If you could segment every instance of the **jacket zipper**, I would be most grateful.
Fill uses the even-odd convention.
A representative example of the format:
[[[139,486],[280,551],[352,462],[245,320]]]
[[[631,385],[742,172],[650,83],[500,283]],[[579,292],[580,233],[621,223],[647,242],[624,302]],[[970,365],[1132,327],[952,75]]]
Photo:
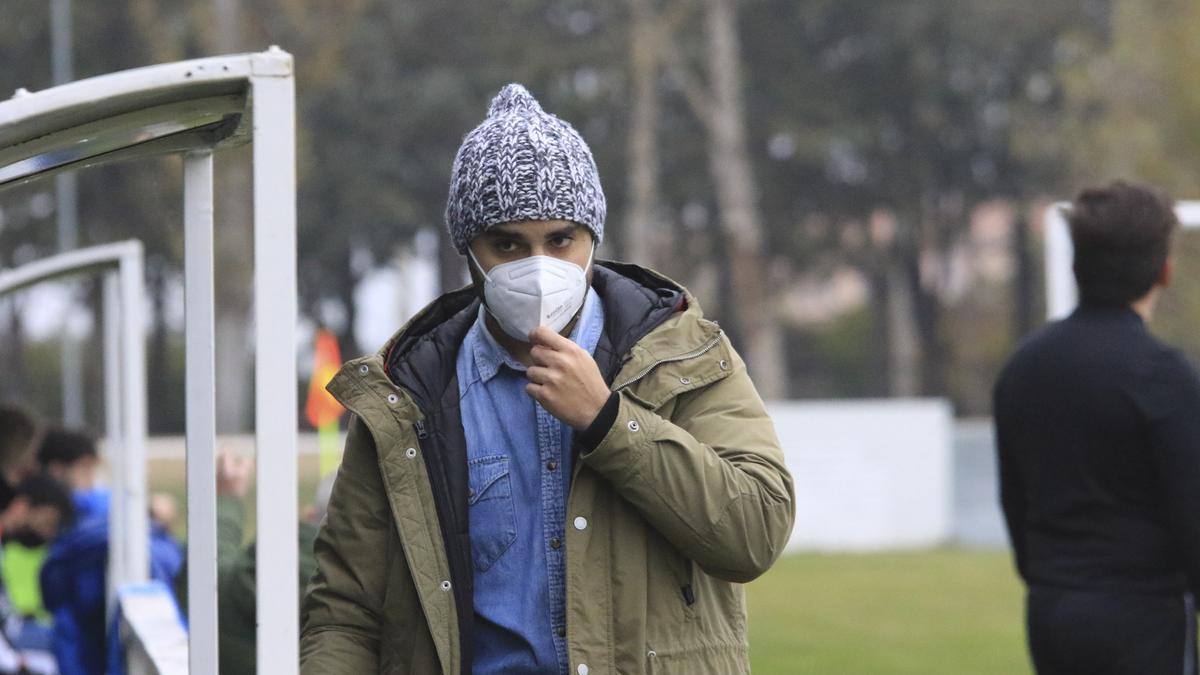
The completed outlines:
[[[659,366],[668,363],[682,361],[698,357],[706,353],[716,346],[720,341],[723,331],[719,331],[715,337],[700,347],[690,352],[675,356],[662,359],[654,362],[631,378],[613,387],[614,391],[627,387],[637,382],[648,374],[654,369]]]
[[[414,426],[418,439],[424,440],[428,438],[428,433],[423,419],[415,422]]]

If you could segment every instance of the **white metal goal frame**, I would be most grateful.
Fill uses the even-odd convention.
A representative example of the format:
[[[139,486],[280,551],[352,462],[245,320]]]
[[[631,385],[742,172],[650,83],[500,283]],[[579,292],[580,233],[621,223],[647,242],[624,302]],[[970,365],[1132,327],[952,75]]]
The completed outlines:
[[[1046,298],[1047,320],[1063,319],[1072,312],[1078,303],[1078,292],[1073,272],[1074,252],[1066,216],[1071,206],[1069,202],[1058,202],[1047,208],[1044,219],[1045,231],[1044,261],[1046,280]],[[1181,226],[1186,229],[1200,228],[1200,201],[1180,201],[1175,204],[1176,214]]]
[[[189,671],[215,675],[218,661],[216,580],[213,182],[213,152],[253,140],[254,292],[257,484],[257,569],[268,572],[257,577],[257,671],[284,674],[298,671],[297,468],[297,403],[295,346],[296,298],[295,101],[292,57],[275,46],[265,52],[214,57],[140,68],[73,82],[34,93],[22,89],[0,104],[0,190],[58,173],[118,160],[177,154],[184,155],[184,190],[187,441]]]
[[[131,240],[69,251],[0,272],[0,297],[38,284],[88,273],[99,273],[103,280],[103,361],[105,392],[106,446],[112,493],[109,516],[110,546],[107,598],[111,608],[119,585],[146,580],[148,573],[148,551],[145,467],[146,424],[145,339],[143,329],[143,248],[139,241]]]

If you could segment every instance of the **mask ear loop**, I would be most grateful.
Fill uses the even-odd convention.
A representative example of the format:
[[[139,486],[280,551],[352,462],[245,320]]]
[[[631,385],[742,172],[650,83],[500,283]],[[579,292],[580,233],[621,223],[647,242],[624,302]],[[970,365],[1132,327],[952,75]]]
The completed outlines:
[[[477,269],[486,281],[491,281],[490,277],[483,269],[481,265],[478,261],[469,245],[468,246],[468,254],[472,261],[475,265]]]

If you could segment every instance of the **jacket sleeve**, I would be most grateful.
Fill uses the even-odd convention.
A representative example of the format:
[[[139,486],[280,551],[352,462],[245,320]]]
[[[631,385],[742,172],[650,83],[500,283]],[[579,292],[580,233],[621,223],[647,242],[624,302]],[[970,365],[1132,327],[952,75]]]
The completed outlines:
[[[1200,592],[1200,378],[1182,355],[1172,351],[1165,360],[1167,365],[1158,367],[1152,394],[1142,397],[1143,410],[1148,420],[1148,431],[1152,460],[1156,469],[1163,509],[1173,539],[1182,556],[1185,571],[1193,593]]]
[[[627,395],[622,393],[615,421],[598,446],[580,456],[586,464],[604,476],[666,539],[709,574],[733,582],[748,582],[765,572],[779,556],[788,540],[794,521],[794,489],[774,428],[740,358],[729,348],[731,373],[726,377],[677,397],[672,420],[665,419]]]
[[[1024,545],[1026,517],[1025,500],[1025,486],[1006,438],[1005,426],[997,415],[995,430],[998,488],[999,498],[1013,553],[1014,562],[1018,572],[1022,578],[1028,580],[1028,571]]]
[[[306,674],[329,673],[377,673],[382,604],[385,593],[386,556],[394,530],[372,439],[364,424],[355,417],[351,422],[343,458],[332,492],[326,516],[314,543],[314,554],[317,570],[310,584],[302,606],[301,653],[301,672]]]

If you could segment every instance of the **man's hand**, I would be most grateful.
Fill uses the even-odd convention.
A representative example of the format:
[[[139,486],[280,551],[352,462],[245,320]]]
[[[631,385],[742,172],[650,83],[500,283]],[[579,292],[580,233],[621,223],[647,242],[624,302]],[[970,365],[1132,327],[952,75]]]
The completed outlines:
[[[573,342],[544,326],[540,326],[529,333],[531,345],[530,357],[533,363],[526,372],[530,382],[526,387],[527,392],[550,413],[577,431],[585,430],[599,413],[611,394],[592,356]]]
[[[234,455],[223,449],[218,457],[216,472],[217,494],[224,496],[230,496],[240,499],[244,497],[248,489],[254,466],[253,459]]]

